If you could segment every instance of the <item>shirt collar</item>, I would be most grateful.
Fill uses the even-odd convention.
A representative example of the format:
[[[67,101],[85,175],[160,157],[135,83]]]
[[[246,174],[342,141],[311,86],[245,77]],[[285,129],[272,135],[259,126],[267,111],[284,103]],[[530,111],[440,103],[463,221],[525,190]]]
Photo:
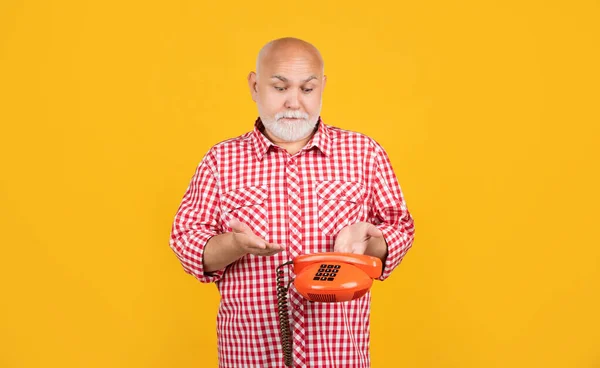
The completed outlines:
[[[314,147],[318,148],[325,156],[329,156],[331,149],[331,135],[330,128],[323,123],[323,122],[320,116],[317,123],[317,130],[313,135],[306,145],[302,150],[308,150]],[[259,116],[255,122],[252,134],[252,138],[254,149],[258,159],[262,160],[264,156],[268,151],[271,146],[275,146],[275,144],[268,139],[264,133],[264,126]]]

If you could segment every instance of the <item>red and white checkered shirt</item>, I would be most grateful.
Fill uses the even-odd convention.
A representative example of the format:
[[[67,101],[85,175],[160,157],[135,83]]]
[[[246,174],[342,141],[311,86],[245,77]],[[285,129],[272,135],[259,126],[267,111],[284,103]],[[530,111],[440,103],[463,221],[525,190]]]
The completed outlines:
[[[336,236],[343,227],[359,221],[366,221],[376,225],[382,232],[388,245],[388,254],[380,280],[386,279],[412,246],[414,235],[413,220],[407,209],[402,192],[385,151],[377,142],[364,135],[326,125],[319,119],[318,129],[304,148],[293,155],[274,144],[263,134],[263,125],[258,118],[253,131],[213,146],[198,166],[175,217],[169,244],[186,271],[202,282],[216,282],[221,297],[217,320],[219,367],[284,367],[284,358],[280,338],[277,300],[276,267],[303,253],[332,252]],[[363,297],[349,302],[328,303],[308,302],[291,286],[288,294],[293,347],[294,367],[370,367],[370,292]],[[250,226],[254,233],[269,242],[285,245],[286,250],[270,257],[247,255],[221,270],[211,273],[204,273],[202,260],[205,245],[212,236],[231,231],[228,222],[233,217]],[[285,277],[290,281],[294,276],[291,265]]]

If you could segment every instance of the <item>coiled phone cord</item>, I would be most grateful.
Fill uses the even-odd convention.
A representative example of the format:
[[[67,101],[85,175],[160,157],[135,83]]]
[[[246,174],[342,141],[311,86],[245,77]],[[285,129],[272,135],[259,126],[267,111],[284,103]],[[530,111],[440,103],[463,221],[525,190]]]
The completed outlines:
[[[284,272],[281,268],[292,263],[294,261],[289,261],[277,267],[276,271],[277,275],[277,289],[278,309],[280,334],[284,356],[285,366],[292,367],[292,340],[288,309],[287,296],[289,288],[293,280],[290,281],[286,287],[284,279]]]

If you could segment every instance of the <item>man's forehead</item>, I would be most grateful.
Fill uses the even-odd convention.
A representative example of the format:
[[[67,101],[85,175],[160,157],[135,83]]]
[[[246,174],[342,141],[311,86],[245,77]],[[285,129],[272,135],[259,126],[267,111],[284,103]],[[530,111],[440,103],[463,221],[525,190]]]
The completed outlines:
[[[269,68],[278,68],[283,69],[292,68],[309,69],[307,68],[320,69],[322,66],[322,64],[318,58],[313,55],[307,54],[282,54],[280,55],[270,55],[262,59],[261,62],[262,66]]]
[[[318,81],[319,77],[318,75],[314,74],[312,74],[306,77],[298,76],[297,76],[290,78],[287,77],[283,74],[279,74],[275,73],[270,76],[270,79],[275,80],[279,80],[285,82],[293,81],[297,80],[301,82],[306,83],[312,80],[314,80]]]
[[[323,67],[319,63],[313,62],[294,60],[296,61],[289,60],[287,61],[283,60],[279,62],[269,63],[263,63],[260,68],[261,78],[278,79],[285,82],[290,81],[302,81],[307,82],[314,79],[320,79],[323,75]]]

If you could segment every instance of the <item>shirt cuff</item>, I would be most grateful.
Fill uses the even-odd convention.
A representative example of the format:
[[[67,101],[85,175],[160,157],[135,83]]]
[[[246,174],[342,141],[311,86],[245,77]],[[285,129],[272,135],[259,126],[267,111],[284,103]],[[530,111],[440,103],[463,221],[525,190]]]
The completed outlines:
[[[375,226],[383,233],[383,236],[387,244],[387,256],[383,266],[382,275],[377,279],[382,281],[388,278],[392,272],[401,262],[403,258],[411,246],[412,242],[408,241],[401,231],[398,226],[385,224],[380,224]]]
[[[200,232],[198,233],[186,234],[176,241],[174,243],[173,249],[178,257],[185,271],[193,276],[201,282],[206,283],[217,282],[223,277],[226,267],[222,269],[210,272],[205,272],[203,262],[204,250],[207,243],[212,237],[217,235],[217,233],[208,233]]]

